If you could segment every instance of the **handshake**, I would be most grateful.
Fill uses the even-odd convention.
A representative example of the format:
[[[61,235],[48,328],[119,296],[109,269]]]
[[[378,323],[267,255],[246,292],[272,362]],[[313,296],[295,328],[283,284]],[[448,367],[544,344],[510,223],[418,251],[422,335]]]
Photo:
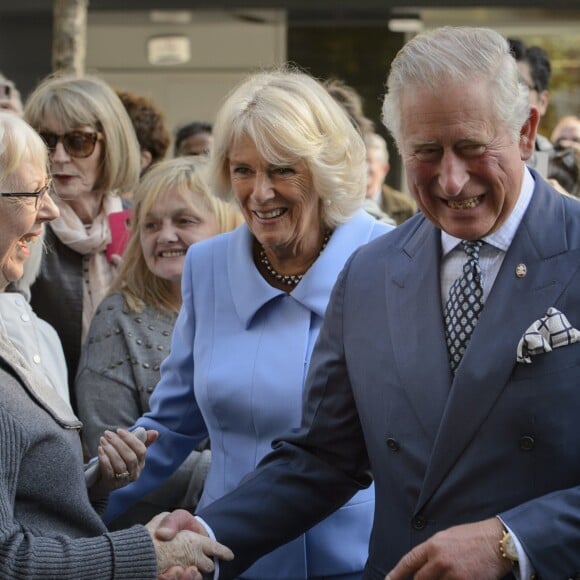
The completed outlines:
[[[228,548],[209,538],[205,529],[192,514],[184,510],[176,510],[172,513],[166,512],[158,515],[145,526],[153,542],[157,558],[157,570],[159,580],[202,580],[202,573],[211,573],[214,569],[214,558],[225,560],[233,560],[233,553]],[[101,438],[98,450],[98,460],[92,462],[85,468],[85,479],[91,499],[98,499],[138,478],[145,464],[146,450],[158,437],[158,431],[138,428],[132,432],[122,429],[115,431],[106,431]]]
[[[159,580],[202,580],[202,574],[214,572],[214,557],[227,561],[232,560],[234,556],[229,548],[209,538],[205,528],[196,520],[192,514],[182,509],[178,509],[171,513],[166,512],[158,515],[149,522],[146,527],[152,539],[156,551],[158,575]]]

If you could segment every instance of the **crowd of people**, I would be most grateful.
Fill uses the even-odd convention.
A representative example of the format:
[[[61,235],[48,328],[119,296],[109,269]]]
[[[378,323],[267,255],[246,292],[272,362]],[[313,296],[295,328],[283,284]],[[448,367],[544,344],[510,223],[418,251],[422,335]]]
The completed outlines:
[[[365,115],[361,95],[339,78],[320,81],[290,64],[250,75],[228,93],[212,122],[195,121],[170,132],[163,111],[148,97],[116,90],[98,76],[49,75],[23,102],[14,84],[0,76],[0,216],[0,576],[14,578],[147,578],[279,580],[403,580],[407,578],[570,578],[580,570],[580,475],[574,414],[580,356],[580,285],[576,255],[580,247],[580,120],[572,114],[561,118],[548,140],[537,131],[549,104],[550,63],[547,52],[486,28],[441,27],[408,40],[390,64],[381,118],[405,167],[404,192],[389,185],[389,143]]]

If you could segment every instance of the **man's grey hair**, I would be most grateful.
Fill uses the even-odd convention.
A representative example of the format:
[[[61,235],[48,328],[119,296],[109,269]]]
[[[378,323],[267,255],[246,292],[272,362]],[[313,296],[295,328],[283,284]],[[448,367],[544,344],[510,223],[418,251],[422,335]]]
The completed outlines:
[[[403,46],[393,61],[387,83],[387,90],[382,109],[382,120],[393,136],[400,150],[404,136],[402,132],[401,105],[406,91],[412,91],[419,87],[435,92],[445,92],[449,86],[459,83],[472,83],[483,80],[490,84],[494,110],[498,122],[506,125],[513,141],[518,141],[521,128],[529,115],[528,97],[524,87],[518,83],[518,72],[516,62],[510,52],[507,40],[496,31],[486,28],[464,27],[442,27],[418,35]]]

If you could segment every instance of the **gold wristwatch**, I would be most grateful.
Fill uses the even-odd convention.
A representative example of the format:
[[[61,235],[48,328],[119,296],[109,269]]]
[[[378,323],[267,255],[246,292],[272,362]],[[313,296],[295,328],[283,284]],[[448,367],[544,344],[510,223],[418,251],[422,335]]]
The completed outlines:
[[[499,543],[499,546],[502,557],[510,561],[513,566],[517,566],[519,561],[517,550],[511,534],[504,529],[502,537]]]

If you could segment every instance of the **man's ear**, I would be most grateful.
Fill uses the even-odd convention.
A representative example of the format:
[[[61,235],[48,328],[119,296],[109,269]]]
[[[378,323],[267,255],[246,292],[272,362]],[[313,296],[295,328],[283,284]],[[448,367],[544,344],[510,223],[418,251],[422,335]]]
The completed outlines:
[[[519,146],[522,160],[527,160],[532,156],[535,145],[535,140],[539,123],[540,117],[538,110],[532,105],[528,118],[522,126],[520,131]]]

